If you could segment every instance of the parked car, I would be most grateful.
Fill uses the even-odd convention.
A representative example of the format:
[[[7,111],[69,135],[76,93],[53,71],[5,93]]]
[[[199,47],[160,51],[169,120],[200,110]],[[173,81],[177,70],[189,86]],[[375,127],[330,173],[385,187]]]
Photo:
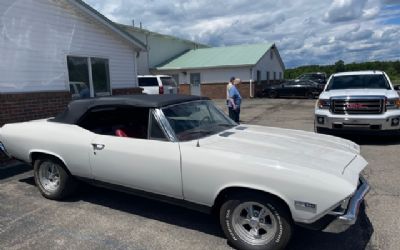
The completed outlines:
[[[166,75],[139,75],[138,78],[138,83],[139,87],[143,88],[143,93],[148,94],[177,94],[178,92],[178,86],[174,79],[170,76]]]
[[[69,87],[70,85],[70,90],[72,98],[73,99],[89,98],[90,96],[90,91],[87,84],[83,82],[70,82]]]
[[[400,98],[386,73],[381,71],[356,71],[333,74],[330,78],[326,87],[319,97],[315,109],[315,129],[317,132],[342,131],[366,131],[369,133],[375,132],[396,133],[400,133]]]
[[[0,148],[9,155],[33,165],[36,185],[44,197],[57,200],[65,198],[76,190],[78,179],[99,185],[154,198],[218,215],[222,229],[231,244],[239,249],[283,249],[290,239],[295,224],[321,230],[338,232],[346,229],[356,221],[359,207],[370,186],[359,174],[368,164],[360,154],[360,146],[344,139],[302,131],[251,125],[238,125],[231,120],[206,97],[175,95],[137,95],[135,96],[105,97],[73,101],[63,113],[53,118],[4,125],[0,130]]]
[[[291,80],[287,80],[283,82],[278,84],[269,85],[262,90],[262,96],[271,98],[284,97],[304,97],[312,99],[319,95],[322,90],[319,86],[319,84],[315,82],[308,80],[295,81]]]
[[[297,81],[310,80],[316,82],[320,84],[325,85],[327,81],[326,82],[327,78],[326,73],[322,72],[314,72],[310,73],[306,73],[301,75],[294,80]]]

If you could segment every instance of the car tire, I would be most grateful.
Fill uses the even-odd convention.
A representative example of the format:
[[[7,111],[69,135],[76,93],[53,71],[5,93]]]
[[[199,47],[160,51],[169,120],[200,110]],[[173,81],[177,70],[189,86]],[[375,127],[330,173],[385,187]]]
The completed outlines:
[[[267,250],[284,249],[291,237],[293,230],[293,225],[290,213],[286,207],[281,201],[271,196],[260,194],[248,193],[227,198],[221,207],[219,215],[220,224],[229,243],[234,247],[238,249],[249,250]],[[253,214],[250,216],[251,210]]]
[[[49,156],[38,158],[34,163],[34,177],[36,185],[42,195],[46,198],[54,200],[60,200],[72,194],[76,190],[77,186],[77,181],[66,169],[65,165],[61,161],[54,157]]]
[[[278,97],[278,95],[277,91],[273,90],[269,90],[267,96],[268,94],[268,97],[273,99]]]

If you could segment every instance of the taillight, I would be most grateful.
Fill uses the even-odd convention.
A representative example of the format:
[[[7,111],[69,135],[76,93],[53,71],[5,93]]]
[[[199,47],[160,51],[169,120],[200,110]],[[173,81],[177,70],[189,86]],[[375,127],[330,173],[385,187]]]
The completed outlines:
[[[164,87],[163,86],[159,86],[159,94],[164,94]]]

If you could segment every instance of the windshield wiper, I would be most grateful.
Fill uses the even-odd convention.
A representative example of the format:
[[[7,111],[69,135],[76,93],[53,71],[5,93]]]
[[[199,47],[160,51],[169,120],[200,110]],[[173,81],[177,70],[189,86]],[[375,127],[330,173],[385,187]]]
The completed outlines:
[[[233,127],[237,125],[227,124],[217,124],[217,126],[224,127]]]
[[[195,130],[193,131],[188,131],[183,133],[186,135],[190,135],[200,133],[200,134],[204,134],[209,135],[207,134],[211,134],[215,131],[203,130]]]

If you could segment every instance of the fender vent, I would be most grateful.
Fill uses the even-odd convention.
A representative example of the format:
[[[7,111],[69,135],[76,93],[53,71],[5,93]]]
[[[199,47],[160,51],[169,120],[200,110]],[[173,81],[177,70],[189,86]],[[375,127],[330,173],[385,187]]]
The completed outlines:
[[[227,137],[235,133],[233,132],[224,132],[218,135],[222,137]]]
[[[243,126],[239,126],[234,129],[239,130],[244,130],[248,128]]]

